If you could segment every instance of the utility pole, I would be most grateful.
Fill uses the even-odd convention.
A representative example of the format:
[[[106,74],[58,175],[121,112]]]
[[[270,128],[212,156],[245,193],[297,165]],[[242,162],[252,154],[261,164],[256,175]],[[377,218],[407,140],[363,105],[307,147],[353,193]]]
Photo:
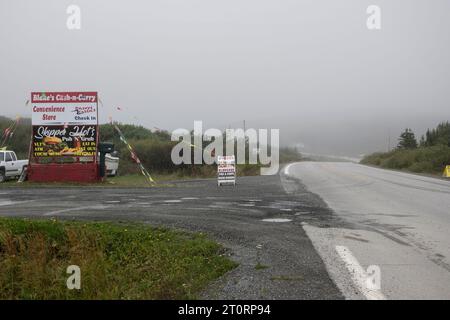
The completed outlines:
[[[391,149],[391,145],[390,138],[391,138],[390,135],[390,128],[388,128],[388,151],[389,153]]]

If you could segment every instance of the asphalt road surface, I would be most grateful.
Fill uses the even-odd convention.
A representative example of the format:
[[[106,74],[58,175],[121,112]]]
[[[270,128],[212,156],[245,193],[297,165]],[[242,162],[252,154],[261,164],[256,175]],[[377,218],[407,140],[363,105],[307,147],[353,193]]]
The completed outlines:
[[[288,176],[300,179],[307,189],[321,197],[333,213],[331,224],[325,227],[309,223],[304,223],[304,228],[325,263],[332,278],[347,298],[357,298],[363,296],[370,299],[450,299],[450,181],[410,174],[379,169],[352,163],[326,162],[304,162],[290,165],[283,170]],[[366,279],[378,280],[377,286],[362,286],[361,275],[365,272]],[[378,267],[380,278],[368,277]],[[366,269],[371,265],[375,266],[370,270]]]
[[[296,212],[314,211],[317,219],[327,220],[330,213],[319,207],[316,212],[315,205],[316,197],[302,188],[294,181],[285,181],[284,176],[240,177],[236,186],[218,187],[215,179],[182,182],[151,188],[106,188],[102,187],[80,188],[73,187],[59,188],[22,188],[0,187],[0,215],[4,216],[91,220],[141,221],[155,225],[160,225],[195,231],[205,232],[228,248],[231,258],[239,263],[240,266],[212,285],[204,293],[203,298],[220,299],[341,299],[343,296],[327,273],[325,266],[302,227],[303,217]],[[284,188],[292,183],[291,192],[286,192]]]
[[[229,256],[241,265],[204,291],[203,298],[247,299],[450,299],[450,181],[385,170],[345,162],[302,162],[289,165],[276,176],[238,178],[237,186],[218,187],[214,179],[179,182],[152,188],[109,188],[101,187],[79,188],[22,188],[0,187],[0,215],[7,216],[91,220],[137,221],[188,230],[205,232],[228,248]]]

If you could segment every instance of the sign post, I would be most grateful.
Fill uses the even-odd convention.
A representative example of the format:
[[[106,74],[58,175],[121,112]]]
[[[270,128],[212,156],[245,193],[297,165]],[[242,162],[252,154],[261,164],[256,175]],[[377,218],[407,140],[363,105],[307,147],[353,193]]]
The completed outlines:
[[[98,166],[98,92],[32,92],[31,96],[32,120],[32,135],[30,153],[30,162],[28,170],[29,181],[38,181],[42,182],[55,181],[91,182],[99,181]]]
[[[231,156],[218,156],[217,162],[218,168],[218,186],[221,186],[223,184],[231,184],[236,185],[236,175],[235,156],[233,155]]]

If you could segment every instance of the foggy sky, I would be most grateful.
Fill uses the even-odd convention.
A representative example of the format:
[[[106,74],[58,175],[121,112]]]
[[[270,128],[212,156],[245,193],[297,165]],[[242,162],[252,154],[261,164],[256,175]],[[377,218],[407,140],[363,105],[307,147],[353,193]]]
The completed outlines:
[[[439,121],[450,120],[450,1],[446,0],[216,0],[156,0],[134,1],[78,0],[0,0],[0,114],[30,116],[30,110],[24,104],[31,91],[98,91],[103,104],[100,110],[102,122],[111,115],[115,120],[171,130],[178,128],[192,128],[194,120],[203,120],[206,127],[242,127],[242,120],[246,120],[247,128],[278,128],[284,144],[304,144],[307,151],[348,155],[353,155],[387,149],[389,131],[393,147],[402,128],[411,127],[419,137],[427,127],[434,127]],[[382,30],[371,31],[366,28],[366,9],[370,4],[380,5],[382,12]],[[81,7],[81,30],[70,31],[66,27],[66,9],[71,3]],[[124,111],[115,110],[119,105]]]

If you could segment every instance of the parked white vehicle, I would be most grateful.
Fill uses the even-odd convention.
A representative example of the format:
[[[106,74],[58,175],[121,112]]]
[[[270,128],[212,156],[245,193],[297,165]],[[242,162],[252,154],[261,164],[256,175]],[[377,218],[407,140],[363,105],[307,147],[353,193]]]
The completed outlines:
[[[6,179],[13,178],[18,179],[21,175],[23,171],[27,168],[29,161],[27,160],[18,160],[16,155],[14,151],[6,150],[0,150],[0,183],[5,181]]]
[[[116,176],[118,172],[119,162],[119,157],[114,156],[108,153],[106,154],[105,155],[105,160],[106,172],[107,176]]]

